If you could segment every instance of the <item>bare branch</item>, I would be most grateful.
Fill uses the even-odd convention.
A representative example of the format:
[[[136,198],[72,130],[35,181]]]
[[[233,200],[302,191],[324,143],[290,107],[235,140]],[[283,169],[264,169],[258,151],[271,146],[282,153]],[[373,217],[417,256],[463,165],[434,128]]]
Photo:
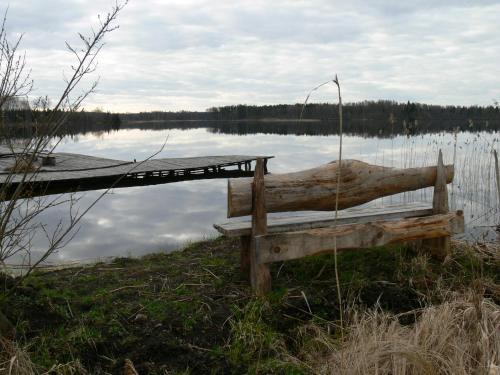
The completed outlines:
[[[23,259],[28,262],[28,270],[17,282],[16,286],[52,254],[70,241],[78,231],[77,226],[80,221],[115,185],[120,179],[94,201],[81,213],[75,208],[76,198],[63,199],[59,197],[52,199],[24,199],[29,184],[36,179],[38,170],[14,170],[8,174],[0,187],[0,264],[4,265],[7,259],[23,253]],[[66,47],[76,60],[71,66],[71,73],[65,80],[66,86],[51,110],[48,98],[40,99],[37,103],[44,112],[43,116],[35,117],[36,131],[32,138],[26,140],[20,148],[7,133],[3,134],[3,127],[0,121],[0,128],[2,139],[9,148],[12,156],[16,161],[21,160],[28,165],[33,165],[41,151],[48,149],[51,153],[59,143],[60,139],[53,144],[53,138],[58,131],[67,121],[70,114],[78,110],[83,102],[97,88],[98,80],[92,82],[88,88],[78,92],[80,85],[86,77],[97,70],[97,58],[103,47],[105,36],[119,27],[114,24],[118,15],[129,0],[113,5],[110,12],[103,17],[99,16],[98,28],[92,28],[88,35],[77,33],[82,46],[77,48],[66,42]],[[5,12],[0,28],[0,111],[4,110],[9,101],[28,94],[32,90],[33,82],[30,77],[31,72],[27,67],[25,54],[18,52],[23,38],[22,34],[12,42],[8,41],[6,29],[7,12]],[[70,203],[69,222],[60,221],[55,228],[50,229],[36,219],[47,210]],[[33,259],[31,251],[33,238],[36,232],[44,233],[48,244],[39,258]],[[163,150],[164,144],[161,149],[153,157]],[[16,185],[12,185],[15,177]],[[136,168],[140,163],[131,168]]]

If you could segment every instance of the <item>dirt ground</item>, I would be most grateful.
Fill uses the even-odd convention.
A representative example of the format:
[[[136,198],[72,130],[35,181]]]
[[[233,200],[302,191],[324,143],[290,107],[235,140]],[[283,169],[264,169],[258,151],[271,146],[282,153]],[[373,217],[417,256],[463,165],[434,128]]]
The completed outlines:
[[[8,318],[16,324],[18,342],[25,346],[35,364],[45,371],[57,363],[78,363],[91,374],[121,374],[126,359],[131,360],[139,374],[206,373],[236,374],[252,372],[256,362],[276,359],[276,337],[288,353],[298,356],[297,331],[312,322],[326,328],[334,335],[338,328],[339,310],[333,255],[324,255],[272,265],[273,291],[264,299],[255,298],[239,269],[239,241],[221,237],[214,240],[192,244],[182,251],[170,254],[155,254],[139,258],[119,258],[111,262],[35,274],[4,302],[2,309]],[[498,286],[500,266],[497,262],[485,262],[466,251],[458,250],[443,264],[403,247],[389,247],[339,253],[338,259],[343,311],[380,306],[385,312],[406,313],[427,304],[438,303],[442,295],[443,285],[451,290],[460,290],[481,279],[484,294],[499,303]],[[276,361],[268,368],[275,373],[308,373],[299,363],[287,365],[284,361]],[[416,314],[402,314],[400,319],[403,324],[413,324]]]

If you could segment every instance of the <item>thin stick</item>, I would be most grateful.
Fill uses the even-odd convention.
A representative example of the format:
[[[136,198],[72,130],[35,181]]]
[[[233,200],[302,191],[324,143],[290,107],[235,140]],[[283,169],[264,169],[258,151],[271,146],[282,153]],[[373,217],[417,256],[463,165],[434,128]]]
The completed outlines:
[[[460,128],[456,127],[454,131],[454,142],[453,161],[453,165],[455,168],[456,164],[456,158],[458,130]],[[451,187],[451,203],[452,209],[455,209],[456,206],[455,201],[455,184],[452,180]]]
[[[301,294],[306,303],[308,309],[310,314],[313,315],[312,311],[307,298],[304,292],[302,291],[301,290]]]
[[[125,289],[136,288],[144,288],[148,286],[148,284],[143,284],[139,285],[133,285],[123,286],[106,292],[95,295],[98,296],[105,294],[109,294],[117,292]]]
[[[305,108],[312,93],[322,87],[331,82],[332,82],[337,86],[338,92],[339,124],[339,165],[337,177],[335,207],[334,228],[336,227],[338,218],[338,212],[339,192],[341,177],[342,155],[343,120],[342,111],[342,102],[340,84],[337,74],[334,79],[323,83],[313,88],[308,94],[302,106],[299,123],[302,119]],[[341,334],[343,340],[343,321],[342,300],[340,286],[338,267],[338,262],[336,238],[334,236],[334,257],[335,275],[337,287],[337,294],[339,306]],[[317,279],[321,274],[325,267],[324,265],[318,274]]]
[[[338,215],[339,194],[341,177],[342,157],[342,145],[343,127],[342,106],[342,102],[340,85],[339,80],[337,74],[333,82],[337,85],[338,91],[339,124],[339,165],[337,177],[336,192],[335,202],[335,206],[334,229],[337,225]],[[343,339],[343,319],[342,300],[340,286],[338,267],[337,238],[335,235],[334,240],[334,260],[335,274],[337,289],[337,294],[339,306],[340,321],[342,341]]]
[[[332,81],[329,80],[313,88],[308,94],[302,106],[301,111],[299,118],[299,124],[302,120],[304,111],[310,97],[313,92],[326,85]]]
[[[217,279],[220,280],[220,277],[219,277],[213,273],[213,272],[208,269],[203,267],[203,271],[204,270]]]
[[[500,205],[500,175],[498,158],[497,151],[493,149],[493,153],[495,161],[495,167],[496,179],[498,198],[498,205]]]

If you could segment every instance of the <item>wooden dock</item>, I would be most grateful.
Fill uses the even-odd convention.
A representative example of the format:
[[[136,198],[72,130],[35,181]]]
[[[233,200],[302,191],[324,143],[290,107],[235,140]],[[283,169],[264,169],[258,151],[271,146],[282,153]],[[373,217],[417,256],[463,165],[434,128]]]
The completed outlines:
[[[66,153],[56,153],[50,154],[50,160],[47,154],[41,153],[34,164],[34,172],[27,173],[26,180],[28,184],[24,196],[36,196],[60,193],[105,189],[111,187],[115,188],[161,184],[190,180],[204,179],[244,177],[253,176],[253,163],[258,157],[267,160],[273,156],[258,156],[236,155],[154,159],[143,161],[128,161],[109,159],[85,155]],[[21,154],[10,152],[4,148],[0,148],[0,189],[7,188],[6,200],[23,180],[23,173],[11,173],[12,169]],[[54,166],[49,164],[55,161]]]

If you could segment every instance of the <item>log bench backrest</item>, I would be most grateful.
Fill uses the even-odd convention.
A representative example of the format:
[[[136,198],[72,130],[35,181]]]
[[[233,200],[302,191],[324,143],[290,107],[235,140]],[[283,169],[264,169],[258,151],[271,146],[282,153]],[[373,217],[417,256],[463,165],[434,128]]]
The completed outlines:
[[[341,164],[341,177],[338,208],[341,210],[352,207],[383,197],[399,193],[435,186],[438,166],[402,169],[383,167],[369,164],[355,160],[344,160]],[[265,199],[267,212],[276,212],[314,210],[322,211],[335,209],[335,201],[337,186],[337,176],[339,163],[335,161],[319,167],[294,173],[270,175],[265,177]],[[243,178],[228,180],[228,218],[252,214],[252,178]],[[453,165],[443,166],[444,171],[445,185],[453,180],[454,170]]]

